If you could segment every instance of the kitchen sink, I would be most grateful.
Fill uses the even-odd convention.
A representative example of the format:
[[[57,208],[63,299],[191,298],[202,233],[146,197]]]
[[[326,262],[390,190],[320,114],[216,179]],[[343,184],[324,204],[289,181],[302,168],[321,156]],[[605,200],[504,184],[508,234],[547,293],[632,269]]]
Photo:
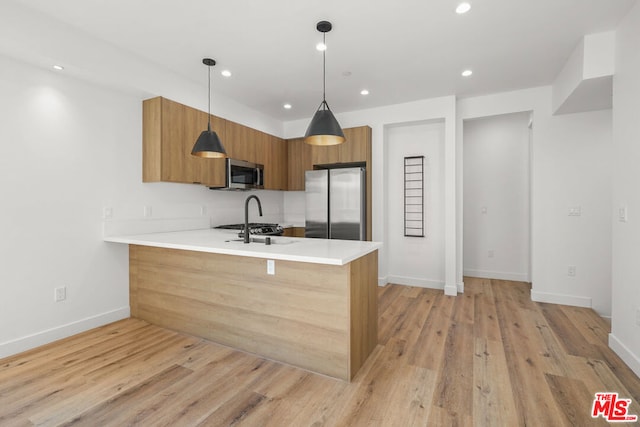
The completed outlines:
[[[267,237],[250,237],[250,243],[257,243],[267,245],[272,245],[276,244],[279,245],[296,243],[297,241],[296,239],[292,239],[277,237],[279,238],[266,236]],[[244,243],[244,239],[229,239],[224,242],[237,243]],[[269,243],[266,242],[269,241]]]

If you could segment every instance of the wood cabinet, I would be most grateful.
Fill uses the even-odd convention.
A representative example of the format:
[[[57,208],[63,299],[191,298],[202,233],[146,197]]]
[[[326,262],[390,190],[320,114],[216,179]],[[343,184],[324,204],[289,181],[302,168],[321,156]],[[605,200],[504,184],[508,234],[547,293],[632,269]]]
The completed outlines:
[[[192,156],[191,151],[200,133],[207,128],[207,113],[161,97],[157,97],[143,101],[143,182],[171,182],[204,184],[213,187],[223,187],[225,183],[225,159],[211,159]],[[265,177],[265,189],[278,190],[286,190],[288,186],[288,146],[285,140],[237,123],[211,115],[212,130],[216,131],[225,148],[228,157],[264,165]]]
[[[305,227],[288,227],[283,229],[283,236],[290,237],[305,237]]]
[[[258,160],[258,146],[261,145],[262,132],[256,130],[240,124],[231,121],[227,121],[226,134],[226,138],[223,142],[229,158],[255,163],[263,163]]]
[[[282,139],[265,133],[261,133],[261,142],[258,146],[258,163],[264,164],[265,189],[274,190],[288,190],[288,146],[286,141]]]
[[[225,146],[228,157],[236,159],[264,165],[264,188],[271,190],[286,190],[288,173],[287,168],[288,161],[287,156],[287,143],[282,139],[274,136],[234,122],[227,121],[226,141]]]
[[[338,145],[338,153],[339,163],[362,162],[366,162],[368,167],[371,160],[371,129],[368,125],[359,127],[344,129],[344,133],[346,139],[345,143]]]
[[[341,144],[332,146],[311,146],[312,165],[321,165],[341,163],[367,162],[370,157],[371,143],[371,129],[366,125],[361,127],[344,129],[345,138],[345,142]]]
[[[209,185],[217,185],[224,182],[224,163],[222,159],[209,159],[190,155],[195,142],[202,131],[207,129],[207,114],[179,103],[160,97],[143,101],[143,182],[156,182],[161,181],[168,182],[195,183]],[[212,128],[224,143],[226,139],[226,120],[212,115],[211,120]]]
[[[228,120],[211,115],[211,129],[217,132],[230,158],[263,164],[265,174],[265,189],[278,190],[305,191],[305,171],[312,170],[314,166],[341,163],[364,163],[367,168],[367,199],[371,201],[371,128],[366,126],[344,129],[346,141],[338,146],[309,146],[300,138],[285,140]],[[200,133],[207,128],[208,114],[160,96],[143,101],[143,182],[166,182],[195,183],[215,187],[225,186],[225,159],[209,159],[191,155],[191,150]]]
[[[312,155],[310,146],[304,142],[303,138],[288,139],[288,191],[304,191],[305,187],[305,182],[304,171],[313,169]]]
[[[340,152],[342,151],[341,147],[348,144],[352,144],[354,142],[347,139],[344,143],[338,145],[326,146],[310,146],[311,152],[312,165],[320,165],[340,163]],[[347,137],[346,132],[345,133],[345,137]]]
[[[352,380],[377,345],[378,339],[377,277],[378,267],[378,253],[374,251],[343,265],[335,265],[276,260],[277,275],[267,275],[264,266],[266,259],[213,253],[130,245],[129,256],[131,316],[157,325],[204,338],[234,348],[346,381]]]

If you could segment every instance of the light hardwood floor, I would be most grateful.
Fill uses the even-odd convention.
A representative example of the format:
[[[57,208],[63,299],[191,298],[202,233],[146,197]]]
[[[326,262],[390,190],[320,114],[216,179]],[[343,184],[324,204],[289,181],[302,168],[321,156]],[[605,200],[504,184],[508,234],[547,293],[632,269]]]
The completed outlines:
[[[602,418],[594,420],[589,416],[595,392],[614,391],[634,401],[629,412],[640,415],[640,381],[607,346],[608,324],[589,309],[530,302],[530,287],[523,283],[465,278],[465,294],[447,298],[441,291],[391,285],[379,289],[379,345],[351,384],[269,361],[130,318],[0,361],[0,425],[175,426],[411,426],[415,425],[506,426],[573,426],[608,425]]]

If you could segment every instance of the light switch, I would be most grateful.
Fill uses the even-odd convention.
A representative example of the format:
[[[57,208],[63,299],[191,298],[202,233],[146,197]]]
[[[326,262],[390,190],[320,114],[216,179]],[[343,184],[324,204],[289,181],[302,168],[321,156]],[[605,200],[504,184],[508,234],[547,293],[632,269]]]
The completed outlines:
[[[579,206],[569,207],[569,211],[568,215],[571,216],[581,216],[581,207]]]
[[[621,207],[620,206],[618,213],[618,221],[621,222],[627,222],[627,207],[625,206]]]
[[[488,207],[482,207],[481,209],[481,213],[483,214],[487,214],[488,209],[486,208]]]

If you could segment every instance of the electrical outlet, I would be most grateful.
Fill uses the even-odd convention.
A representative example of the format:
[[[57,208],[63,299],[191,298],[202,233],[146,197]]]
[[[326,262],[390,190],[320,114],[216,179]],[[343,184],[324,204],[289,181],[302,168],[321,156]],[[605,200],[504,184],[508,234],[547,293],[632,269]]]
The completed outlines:
[[[152,216],[152,207],[150,206],[144,206],[144,217],[148,218]]]
[[[267,274],[270,275],[275,275],[275,261],[273,260],[267,260]]]
[[[57,302],[64,301],[66,298],[66,287],[62,286],[64,287],[61,287],[55,288],[54,293],[55,302]]]
[[[201,205],[200,208],[200,214],[201,216],[205,216],[207,212],[206,207],[205,205]]]
[[[103,218],[106,219],[111,219],[113,216],[113,208],[109,207],[104,207],[103,212]]]
[[[567,273],[569,277],[575,277],[576,275],[576,266],[568,266],[568,268]]]
[[[494,256],[494,250],[488,250],[488,258],[493,258]]]

